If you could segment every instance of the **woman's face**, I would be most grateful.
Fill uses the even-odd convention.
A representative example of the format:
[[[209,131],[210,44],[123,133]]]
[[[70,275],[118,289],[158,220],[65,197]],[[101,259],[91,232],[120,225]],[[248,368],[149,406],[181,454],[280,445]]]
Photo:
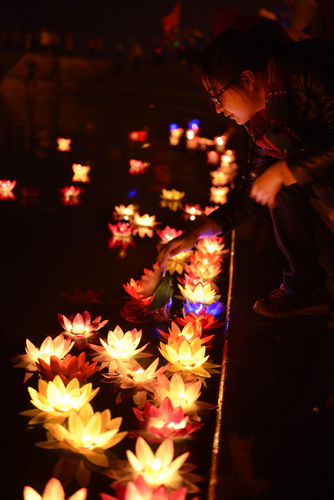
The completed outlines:
[[[226,116],[234,120],[237,124],[242,125],[249,121],[255,113],[259,111],[265,107],[264,96],[255,90],[255,78],[253,74],[254,79],[241,77],[239,86],[227,86],[226,90],[224,90],[224,86],[216,80],[215,83],[215,89],[211,88],[209,83],[202,78],[202,82],[205,88],[215,105],[215,109],[217,113],[222,113]]]

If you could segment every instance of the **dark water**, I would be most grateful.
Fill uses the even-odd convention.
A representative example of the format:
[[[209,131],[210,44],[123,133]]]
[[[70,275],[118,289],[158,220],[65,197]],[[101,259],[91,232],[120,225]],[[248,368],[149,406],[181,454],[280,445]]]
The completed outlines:
[[[162,188],[185,190],[185,202],[207,205],[210,185],[209,170],[204,152],[187,150],[184,145],[172,148],[168,141],[168,125],[175,121],[184,128],[192,118],[201,118],[201,134],[211,137],[221,132],[220,124],[208,111],[189,73],[182,67],[179,78],[174,72],[170,91],[166,82],[167,70],[160,78],[163,91],[159,93],[155,82],[160,81],[155,69],[151,79],[146,70],[138,74],[129,75],[110,88],[102,81],[70,91],[39,83],[26,87],[18,81],[16,86],[2,88],[0,106],[0,179],[18,180],[14,192],[15,199],[0,200],[1,240],[1,310],[0,323],[2,343],[2,431],[7,436],[3,451],[6,465],[3,490],[9,500],[21,499],[24,484],[32,486],[41,494],[57,460],[57,452],[37,448],[33,443],[46,439],[42,429],[27,429],[27,418],[18,413],[31,407],[26,385],[37,386],[37,376],[23,385],[23,370],[13,368],[11,359],[14,355],[24,353],[26,337],[38,347],[46,336],[55,336],[62,331],[57,319],[57,313],[68,315],[86,310],[109,321],[103,333],[120,325],[123,329],[142,328],[144,336],[156,344],[155,325],[146,321],[128,322],[121,313],[126,295],[123,286],[130,278],[139,279],[145,267],[151,268],[156,259],[158,237],[133,238],[135,246],[122,251],[118,248],[109,248],[110,232],[107,224],[113,221],[114,205],[135,203],[141,214],[155,215],[160,227],[168,225],[181,229],[190,224],[182,218],[182,211],[174,212],[160,206],[160,195]],[[205,417],[206,425],[192,445],[191,462],[198,466],[197,472],[208,476],[213,428],[215,419],[213,411]],[[90,183],[81,184],[83,191],[77,204],[63,204],[59,190],[72,184],[72,163],[91,166]],[[97,500],[99,492],[115,493],[109,487],[111,480],[96,472],[92,477],[87,498]],[[74,295],[76,289],[83,293],[90,290],[98,295],[99,302],[82,304],[70,300],[63,294]],[[132,157],[150,163],[144,174],[129,175],[129,161]],[[97,399],[101,410],[114,406],[113,394],[105,386]],[[203,399],[215,402],[219,379],[217,374],[203,392]],[[133,130],[147,130],[149,147],[129,140],[128,133]],[[57,137],[68,137],[72,139],[70,152],[57,151]],[[127,438],[126,443],[117,446],[118,458],[125,459],[125,448],[134,446],[134,439]],[[114,409],[126,415],[124,422],[128,421],[132,411],[128,401],[125,407]],[[217,343],[216,362],[220,362],[222,336]],[[68,487],[68,494],[80,488],[73,480]],[[224,277],[222,284],[224,301],[227,287]],[[206,486],[205,480],[200,486],[204,499]],[[180,446],[183,451],[189,447],[185,444]]]

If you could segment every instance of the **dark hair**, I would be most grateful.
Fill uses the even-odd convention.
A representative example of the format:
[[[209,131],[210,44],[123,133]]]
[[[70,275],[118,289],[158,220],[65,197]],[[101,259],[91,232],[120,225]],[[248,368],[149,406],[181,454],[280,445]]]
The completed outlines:
[[[270,56],[274,54],[282,44],[282,38],[277,34],[256,26],[247,33],[237,30],[226,30],[217,35],[208,45],[200,55],[199,61],[203,80],[209,83],[211,88],[216,91],[214,82],[217,81],[225,85],[237,85],[243,71],[247,69],[254,72],[263,71]]]

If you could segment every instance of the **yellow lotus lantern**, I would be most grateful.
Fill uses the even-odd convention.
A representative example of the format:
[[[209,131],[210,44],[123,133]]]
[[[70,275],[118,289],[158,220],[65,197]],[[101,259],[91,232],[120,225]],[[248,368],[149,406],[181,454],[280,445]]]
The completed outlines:
[[[86,183],[90,182],[89,173],[91,169],[91,167],[86,165],[77,164],[73,164],[72,167],[73,172],[72,181],[75,182],[81,182]]]
[[[221,166],[224,167],[228,166],[230,163],[235,162],[236,158],[235,153],[233,150],[226,150],[224,154],[221,158]]]
[[[142,215],[142,216],[135,212],[134,216],[133,221],[136,227],[135,226],[134,232],[135,236],[137,234],[142,238],[146,235],[150,237],[152,237],[154,233],[153,234],[153,229],[156,223],[155,216],[155,215],[149,216],[151,215],[146,214]]]
[[[213,203],[225,204],[227,201],[227,195],[229,191],[229,187],[227,186],[222,186],[216,187],[212,186],[210,189],[210,201],[215,202]]]
[[[191,254],[191,250],[187,252],[181,252],[178,254],[174,256],[169,258],[166,263],[166,269],[170,274],[174,274],[176,271],[178,274],[182,274],[184,269],[184,266],[189,259]]]
[[[174,489],[179,488],[183,484],[182,476],[179,471],[180,467],[186,462],[190,452],[186,452],[174,459],[174,447],[172,439],[165,439],[154,453],[148,443],[142,437],[138,437],[136,443],[136,455],[130,450],[126,451],[128,460],[134,472],[135,477],[141,475],[150,486],[158,486],[163,484]]]
[[[141,352],[146,348],[148,343],[137,349],[142,337],[142,330],[133,329],[126,332],[124,332],[118,324],[113,331],[111,329],[108,333],[107,340],[100,338],[100,342],[102,346],[91,344],[90,346],[96,353],[94,360],[101,363],[101,368],[113,366],[117,368],[116,360],[128,360],[129,358],[140,357],[145,357],[147,356]]]
[[[184,198],[185,194],[185,192],[183,191],[179,191],[175,189],[168,190],[164,188],[163,188],[160,197],[161,195],[161,198],[167,201],[180,201]]]
[[[227,174],[222,170],[218,169],[215,170],[210,172],[210,176],[212,177],[212,181],[211,181],[213,186],[224,186],[229,183],[229,178]]]
[[[37,443],[37,446],[48,449],[63,449],[69,452],[84,455],[87,460],[96,465],[102,467],[108,467],[109,461],[104,451],[116,445],[126,436],[127,432],[118,432],[122,422],[122,417],[111,419],[110,409],[106,409],[102,413],[98,412],[94,412],[91,404],[86,404],[83,408],[78,411],[71,411],[69,415],[66,427],[59,423],[46,423],[45,427],[49,432],[52,438],[45,442]]]
[[[209,372],[202,366],[208,359],[210,355],[206,355],[206,348],[202,344],[200,339],[198,337],[191,341],[183,340],[178,343],[169,343],[165,344],[161,342],[159,349],[160,353],[172,364],[168,367],[168,371],[184,371],[192,373],[197,376],[202,377],[210,377]]]
[[[83,406],[91,401],[99,390],[99,387],[93,390],[91,383],[84,384],[81,388],[78,378],[73,378],[66,386],[60,376],[56,375],[53,381],[46,382],[42,379],[39,380],[38,387],[38,391],[31,387],[28,388],[32,403],[37,409],[33,410],[29,410],[21,413],[24,415],[33,417],[28,423],[33,425],[50,421],[57,422],[63,422],[68,416],[72,410],[80,410]]]
[[[24,500],[65,500],[65,493],[61,483],[58,479],[53,477],[47,483],[42,496],[37,493],[34,489],[29,486],[25,486],[23,492],[23,496]],[[82,488],[76,492],[67,499],[69,500],[86,500],[87,494],[87,488]]]
[[[118,219],[122,219],[127,220],[131,219],[136,211],[136,208],[134,204],[131,204],[126,206],[122,204],[118,205],[120,206],[115,206],[114,217]]]
[[[211,304],[220,298],[220,295],[217,295],[216,291],[211,282],[203,283],[199,282],[195,286],[191,286],[189,283],[185,283],[184,287],[179,284],[179,288],[183,296],[190,302],[200,303],[204,305],[209,305]]]
[[[71,150],[71,139],[69,138],[58,138],[57,141],[58,147],[57,145],[57,150],[64,152],[67,152]]]
[[[200,406],[197,401],[201,394],[202,382],[195,377],[195,375],[191,374],[184,380],[179,372],[175,372],[170,379],[164,374],[159,374],[156,382],[154,386],[154,394],[157,404],[161,403],[168,396],[174,408],[175,407],[181,406],[185,414],[191,415],[194,420],[200,420],[197,414]]]
[[[25,381],[29,379],[33,372],[38,370],[36,364],[40,359],[49,364],[51,356],[55,356],[61,359],[65,357],[73,347],[74,343],[62,334],[61,334],[53,339],[49,336],[45,338],[39,349],[28,339],[26,339],[26,354],[16,356],[12,361],[17,363],[14,367],[26,369],[26,376]]]

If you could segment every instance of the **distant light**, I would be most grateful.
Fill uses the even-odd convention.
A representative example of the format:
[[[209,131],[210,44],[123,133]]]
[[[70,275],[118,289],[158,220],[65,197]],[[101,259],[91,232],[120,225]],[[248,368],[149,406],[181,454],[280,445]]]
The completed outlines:
[[[130,190],[127,195],[130,199],[135,197],[137,195],[138,191],[135,187],[134,189]]]
[[[199,128],[199,121],[198,119],[194,119],[188,123],[188,128],[194,130],[200,129]]]
[[[176,41],[172,44],[176,47],[180,47],[181,43],[178,41]]]
[[[172,123],[171,125],[170,123],[169,130],[174,130],[178,129],[178,124],[174,123]]]

